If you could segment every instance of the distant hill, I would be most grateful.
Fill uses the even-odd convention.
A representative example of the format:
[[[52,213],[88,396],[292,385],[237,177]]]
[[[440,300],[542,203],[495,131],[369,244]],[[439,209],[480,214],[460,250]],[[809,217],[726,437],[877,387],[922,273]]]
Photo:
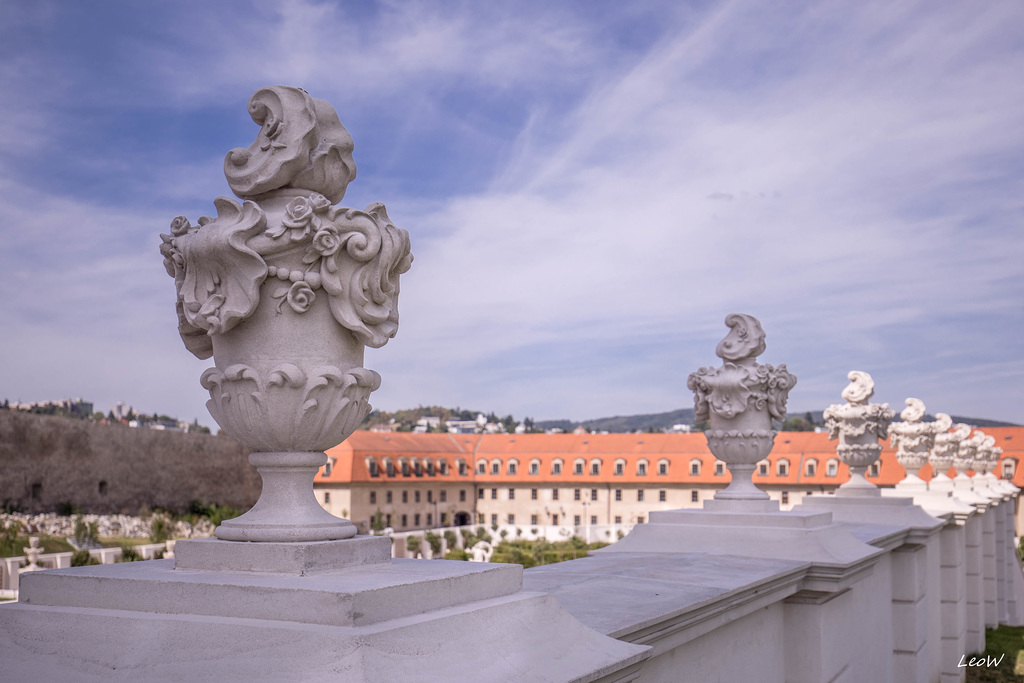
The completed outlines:
[[[613,433],[626,433],[640,431],[669,429],[678,424],[694,425],[694,412],[692,408],[685,408],[663,413],[607,417],[574,422],[567,420],[553,420],[539,421],[535,423],[537,427],[545,430],[557,428],[567,431],[571,431],[580,425],[591,431],[607,431]]]

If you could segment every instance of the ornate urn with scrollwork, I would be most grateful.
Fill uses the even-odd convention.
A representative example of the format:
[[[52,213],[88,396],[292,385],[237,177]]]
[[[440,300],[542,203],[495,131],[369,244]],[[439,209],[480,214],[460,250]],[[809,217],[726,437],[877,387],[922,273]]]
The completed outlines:
[[[165,269],[175,279],[179,333],[187,349],[200,358],[214,357],[215,366],[202,373],[201,384],[211,393],[207,408],[224,431],[253,451],[250,459],[264,479],[262,496],[249,512],[216,528],[220,539],[252,541],[315,541],[355,536],[355,526],[324,511],[312,495],[312,477],[326,461],[323,451],[345,440],[370,411],[369,394],[381,384],[379,374],[362,366],[365,346],[381,347],[398,332],[399,277],[412,263],[408,233],[393,224],[381,202],[359,210],[337,206],[356,173],[352,140],[331,105],[295,87],[275,86],[258,89],[248,101],[249,114],[261,128],[251,146],[230,151],[223,166],[229,185],[241,201],[219,196],[214,202],[218,216],[200,218],[195,226],[185,217],[174,218],[169,234],[161,234]]]
[[[926,413],[925,404],[917,398],[906,398],[907,407],[899,414],[903,422],[893,422],[889,427],[890,442],[892,447],[896,449],[897,462],[906,470],[906,477],[897,485],[902,488],[928,488],[916,473],[927,463],[933,447],[936,434],[941,425],[921,421]],[[949,428],[947,423],[943,431]]]
[[[932,467],[933,474],[929,486],[929,490],[940,491],[951,491],[953,487],[953,480],[948,476],[947,472],[954,464],[960,449],[961,442],[970,434],[970,427],[962,424],[953,425],[951,416],[939,412],[936,416],[936,427],[937,431],[934,441],[934,447],[929,459],[929,463]]]
[[[724,360],[721,368],[703,367],[689,375],[687,385],[694,393],[696,421],[710,421],[705,434],[711,453],[726,463],[732,477],[729,486],[715,494],[716,500],[766,500],[770,497],[753,484],[752,475],[757,463],[767,457],[773,445],[776,431],[772,429],[772,419],[785,421],[787,396],[798,379],[787,371],[785,364],[776,367],[757,363],[756,359],[765,349],[765,334],[759,321],[751,315],[731,313],[724,322],[731,330],[716,348],[716,355]]]
[[[882,448],[879,439],[884,439],[894,414],[887,404],[868,403],[874,392],[874,383],[868,372],[852,371],[847,375],[851,383],[840,394],[848,403],[831,405],[824,411],[823,416],[829,431],[829,440],[838,439],[837,454],[840,460],[850,468],[850,480],[838,488],[837,495],[846,496],[881,496],[879,489],[864,477],[867,468],[879,458]]]

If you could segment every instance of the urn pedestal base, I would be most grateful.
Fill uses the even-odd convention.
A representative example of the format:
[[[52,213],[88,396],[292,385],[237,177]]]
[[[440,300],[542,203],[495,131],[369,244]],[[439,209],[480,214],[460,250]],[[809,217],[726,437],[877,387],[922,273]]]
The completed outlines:
[[[263,482],[262,492],[256,504],[247,512],[239,517],[225,521],[214,530],[218,539],[229,541],[282,542],[305,542],[347,539],[356,535],[357,529],[351,521],[333,516],[321,507],[313,494],[312,481],[317,472],[327,461],[324,452],[256,452],[249,455],[249,462],[257,467]]]

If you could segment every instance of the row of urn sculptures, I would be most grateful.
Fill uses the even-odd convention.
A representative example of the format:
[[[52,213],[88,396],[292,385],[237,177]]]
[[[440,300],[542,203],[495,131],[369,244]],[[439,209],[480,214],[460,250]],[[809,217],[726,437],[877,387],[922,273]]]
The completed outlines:
[[[217,527],[215,536],[226,541],[309,542],[347,539],[357,534],[354,524],[326,513],[313,496],[312,479],[326,461],[324,450],[344,441],[370,412],[369,394],[380,386],[380,375],[362,366],[365,346],[381,347],[397,333],[399,281],[413,261],[408,233],[393,224],[381,202],[359,210],[337,206],[356,174],[352,140],[332,106],[296,87],[272,86],[255,91],[247,104],[252,120],[261,127],[251,146],[229,151],[223,167],[229,186],[242,202],[221,196],[214,201],[218,217],[175,218],[160,244],[166,271],[174,278],[179,333],[186,348],[200,359],[213,357],[215,365],[202,373],[201,384],[211,392],[207,407],[224,432],[249,448],[264,483],[260,498],[250,511]],[[706,434],[710,450],[729,467],[733,481],[714,498],[739,504],[767,501],[768,495],[752,484],[753,469],[770,453],[776,433],[771,423],[785,420],[787,397],[797,380],[784,366],[761,365],[756,359],[765,349],[765,333],[759,321],[750,315],[732,314],[725,319],[730,331],[716,348],[722,367],[700,369],[689,376],[688,387],[694,392],[696,420],[711,422]],[[940,480],[951,462],[959,470],[993,467],[999,455],[994,443],[960,424],[950,433],[951,418],[940,414],[935,422],[924,423],[924,404],[911,398],[899,424],[888,406],[868,403],[874,387],[867,373],[853,372],[843,396],[847,401],[824,412],[832,438],[839,438],[838,455],[851,469],[851,480],[839,488],[843,495],[876,495],[877,491],[862,474],[880,455],[878,440],[889,433],[911,481],[930,457]]]
[[[841,392],[846,404],[831,405],[823,414],[831,440],[838,439],[837,456],[850,469],[850,480],[839,487],[837,496],[879,496],[879,488],[865,479],[866,470],[881,457],[881,441],[889,438],[898,462],[908,474],[898,487],[907,490],[951,491],[955,486],[946,471],[954,467],[960,479],[970,470],[987,477],[998,464],[1002,450],[995,446],[995,439],[965,424],[954,424],[950,416],[939,412],[933,421],[925,422],[925,404],[917,398],[908,398],[897,422],[888,404],[869,403],[875,388],[870,374],[854,370],[847,375],[851,383]],[[687,386],[694,392],[695,420],[710,423],[705,433],[710,451],[727,465],[733,478],[729,486],[715,495],[715,501],[764,501],[770,497],[751,482],[754,468],[769,455],[776,435],[771,421],[785,421],[788,393],[797,381],[784,364],[777,366],[758,364],[756,359],[765,349],[765,332],[756,317],[731,313],[724,322],[731,330],[715,350],[724,363],[719,368],[701,368],[689,376]],[[921,468],[930,463],[935,474],[929,486],[917,476]]]

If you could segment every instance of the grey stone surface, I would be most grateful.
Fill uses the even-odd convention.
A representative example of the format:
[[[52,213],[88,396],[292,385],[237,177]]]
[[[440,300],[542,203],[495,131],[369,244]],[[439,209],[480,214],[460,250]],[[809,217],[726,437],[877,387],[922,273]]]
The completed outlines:
[[[391,541],[386,537],[358,536],[350,539],[314,542],[272,543],[268,542],[259,543],[230,541],[210,538],[178,541],[175,547],[175,568],[179,570],[191,570],[278,573],[305,575],[332,572],[350,566],[386,563],[391,561]]]

